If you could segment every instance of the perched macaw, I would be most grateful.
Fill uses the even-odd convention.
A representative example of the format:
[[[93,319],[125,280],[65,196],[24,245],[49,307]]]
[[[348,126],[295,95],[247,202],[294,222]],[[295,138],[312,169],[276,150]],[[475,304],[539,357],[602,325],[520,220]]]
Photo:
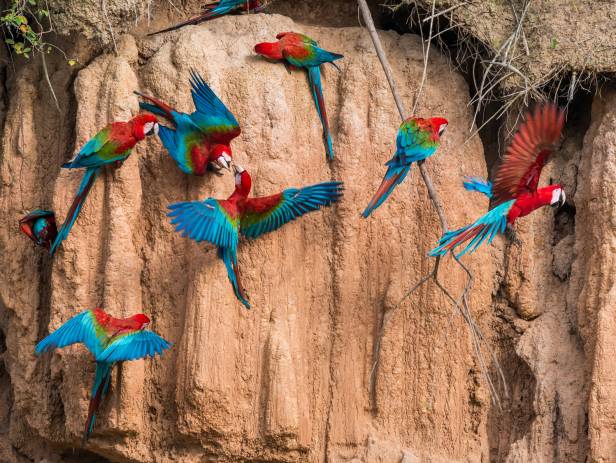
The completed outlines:
[[[319,117],[323,126],[323,137],[327,155],[331,161],[334,157],[333,144],[326,110],[322,87],[320,66],[326,63],[330,63],[337,67],[334,62],[344,57],[340,54],[330,52],[320,48],[316,41],[305,35],[292,32],[284,32],[277,35],[278,42],[268,42],[260,43],[255,46],[255,52],[269,59],[283,61],[288,70],[299,68],[306,68],[310,87]]]
[[[342,182],[326,182],[298,189],[287,189],[277,195],[255,198],[248,198],[251,188],[251,177],[242,167],[234,165],[235,175],[235,190],[227,200],[218,200],[211,198],[201,201],[181,202],[169,206],[171,222],[182,235],[198,242],[207,241],[218,247],[218,255],[225,264],[229,278],[236,296],[246,307],[250,308],[247,296],[242,286],[238,269],[237,250],[240,232],[245,238],[254,239],[279,228],[285,224],[307,213],[336,202],[342,196]]]
[[[103,129],[82,147],[74,159],[61,166],[68,169],[85,168],[85,172],[75,198],[61,227],[50,249],[50,254],[54,255],[60,245],[67,237],[75,221],[92,186],[103,166],[110,164],[119,165],[128,158],[135,145],[147,136],[157,133],[159,127],[156,117],[149,114],[139,114],[128,122],[114,122]]]
[[[155,333],[145,329],[151,321],[145,314],[139,314],[123,319],[114,318],[98,307],[92,310],[87,310],[70,319],[59,328],[38,343],[35,350],[39,354],[78,343],[83,343],[92,354],[96,362],[95,380],[91,392],[88,415],[86,422],[83,440],[87,440],[93,430],[98,409],[108,393],[112,370],[116,362],[132,360],[155,356],[170,348],[171,344]]]
[[[188,25],[193,25],[231,13],[240,12],[257,13],[263,10],[267,2],[264,0],[221,0],[219,1],[214,1],[204,6],[204,11],[203,13],[171,27],[148,34],[148,36],[152,36],[161,33],[173,31]]]
[[[385,164],[388,168],[382,183],[362,214],[365,219],[387,199],[397,185],[405,179],[413,163],[422,161],[434,154],[440,145],[440,139],[449,123],[445,118],[435,117],[427,119],[412,117],[402,123],[398,131],[396,143],[396,151],[392,158]]]
[[[136,92],[134,92],[151,103],[140,103],[140,107],[157,115],[164,117],[174,125],[174,130],[164,126],[160,127],[159,136],[164,146],[183,172],[193,175],[203,176],[208,169],[218,172],[224,168],[229,169],[232,161],[232,152],[230,144],[233,139],[240,135],[241,131],[239,124],[234,116],[214,93],[197,72],[191,70],[191,93],[196,111],[190,114],[180,113],[165,103],[155,98]]]
[[[473,224],[444,234],[437,247],[430,252],[431,256],[443,255],[470,241],[457,256],[461,256],[468,252],[472,252],[485,241],[491,243],[497,233],[503,233],[508,225],[512,226],[519,217],[524,217],[542,206],[563,206],[566,200],[566,196],[562,186],[558,184],[537,188],[542,169],[547,162],[552,151],[558,147],[564,123],[564,113],[554,105],[538,106],[534,113],[528,113],[514,136],[495,177],[493,186],[486,181],[482,187],[476,188],[482,181],[475,180],[470,188],[482,192],[493,199],[495,206]]]
[[[53,211],[49,211],[37,209],[19,220],[19,224],[20,230],[24,233],[34,242],[39,246],[46,248],[49,252],[52,243],[55,239],[57,235],[57,228],[55,219],[55,215]]]

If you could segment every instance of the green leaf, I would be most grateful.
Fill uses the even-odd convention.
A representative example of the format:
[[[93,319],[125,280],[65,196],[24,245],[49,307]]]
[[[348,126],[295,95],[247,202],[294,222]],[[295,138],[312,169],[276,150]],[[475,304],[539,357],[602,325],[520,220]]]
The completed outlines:
[[[5,38],[5,43],[11,45],[13,45],[15,43],[13,39],[7,38],[6,40]]]

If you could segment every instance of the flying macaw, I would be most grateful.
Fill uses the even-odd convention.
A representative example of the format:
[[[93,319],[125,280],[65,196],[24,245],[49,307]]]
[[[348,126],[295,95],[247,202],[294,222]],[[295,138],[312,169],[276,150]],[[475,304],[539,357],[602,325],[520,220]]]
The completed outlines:
[[[108,393],[112,369],[117,362],[132,360],[155,356],[170,348],[171,344],[155,333],[145,329],[151,321],[145,314],[139,314],[123,319],[114,318],[99,308],[82,312],[69,320],[38,343],[35,350],[38,355],[51,350],[68,346],[77,343],[83,343],[92,354],[96,362],[95,380],[91,391],[91,395],[83,439],[84,443],[88,439],[93,430],[97,411]]]
[[[221,0],[219,1],[214,1],[204,6],[204,12],[201,14],[175,25],[165,29],[148,34],[149,37],[157,34],[173,31],[188,25],[193,25],[231,13],[238,12],[259,13],[266,5],[265,0]]]
[[[566,200],[566,195],[561,185],[551,185],[537,189],[542,169],[548,161],[553,150],[557,148],[564,124],[564,113],[554,105],[538,106],[534,113],[528,113],[514,136],[496,175],[493,186],[486,181],[483,188],[477,188],[477,180],[473,181],[471,188],[482,192],[493,199],[495,206],[473,224],[453,231],[446,232],[440,240],[438,246],[430,252],[431,256],[443,255],[470,241],[457,256],[461,256],[468,252],[472,252],[485,241],[491,243],[497,233],[503,233],[508,225],[512,226],[518,218],[525,216],[542,206],[563,206]]]
[[[440,138],[443,134],[448,124],[447,120],[440,117],[435,117],[427,119],[412,117],[403,122],[398,131],[396,143],[396,151],[393,157],[385,164],[388,168],[384,178],[377,191],[362,214],[365,219],[387,199],[394,189],[398,185],[404,180],[414,162],[422,161],[434,154],[440,145]]]
[[[46,248],[49,252],[52,243],[55,239],[58,233],[55,219],[55,215],[53,211],[49,211],[37,209],[33,211],[18,221],[20,230],[39,246]]]
[[[250,308],[250,303],[241,283],[238,267],[237,250],[240,232],[245,238],[254,239],[278,229],[285,224],[309,212],[314,211],[338,201],[342,194],[342,182],[325,182],[299,189],[291,188],[272,196],[253,198],[248,198],[251,188],[251,178],[248,172],[241,167],[234,164],[235,176],[235,190],[227,200],[218,200],[211,198],[201,201],[181,202],[169,206],[171,222],[182,235],[198,242],[207,241],[218,247],[218,255],[225,264],[229,278],[236,296],[246,308]]]
[[[61,227],[50,249],[50,254],[54,255],[60,245],[67,237],[75,221],[92,186],[103,166],[110,164],[119,165],[128,158],[135,145],[147,136],[157,133],[159,127],[156,117],[149,114],[139,114],[128,122],[115,122],[105,127],[83,146],[74,159],[61,166],[68,169],[85,168],[85,172],[75,198]]]
[[[190,114],[180,113],[165,103],[155,98],[136,92],[135,93],[151,103],[140,102],[140,107],[157,115],[164,117],[173,124],[175,130],[164,126],[160,127],[159,136],[164,146],[183,172],[188,174],[202,176],[209,169],[218,173],[224,168],[229,169],[232,161],[232,152],[230,144],[233,139],[240,135],[241,131],[239,124],[234,116],[214,93],[198,73],[191,69],[191,93],[196,111]]]
[[[283,62],[289,71],[298,68],[306,68],[310,87],[319,117],[323,126],[323,137],[327,155],[330,161],[334,158],[333,144],[326,110],[322,87],[320,66],[326,63],[330,63],[336,67],[335,61],[345,56],[327,51],[319,47],[316,41],[305,35],[292,32],[284,32],[277,35],[278,42],[268,42],[260,43],[255,46],[255,52],[267,58]]]

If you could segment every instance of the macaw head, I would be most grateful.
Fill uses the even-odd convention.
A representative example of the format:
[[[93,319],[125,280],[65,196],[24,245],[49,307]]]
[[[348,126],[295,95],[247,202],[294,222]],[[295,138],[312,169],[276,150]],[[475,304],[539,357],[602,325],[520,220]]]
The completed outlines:
[[[133,134],[138,140],[142,140],[147,136],[158,134],[159,130],[159,126],[157,118],[153,115],[149,114],[140,114],[132,119]]]
[[[131,317],[132,321],[134,321],[136,325],[138,325],[140,330],[144,329],[149,325],[150,321],[149,317],[148,317],[144,314],[137,314]]]
[[[282,50],[280,42],[264,42],[256,44],[254,49],[256,53],[270,59],[275,60],[282,60],[283,58]]]
[[[432,126],[433,133],[436,140],[440,139],[444,132],[447,127],[448,123],[447,119],[440,117],[433,117],[435,118],[430,118],[430,122]]]
[[[20,230],[39,246],[43,247],[50,251],[51,246],[57,235],[57,228],[55,219],[55,215],[53,211],[35,210],[19,220],[19,226]]]
[[[561,185],[556,184],[554,185],[550,185],[541,189],[547,193],[545,194],[550,196],[549,204],[553,207],[561,207],[565,204],[566,200],[566,196],[564,191]]]
[[[235,174],[235,179],[236,191],[240,192],[243,196],[248,196],[251,190],[251,178],[248,172],[242,167],[233,163],[233,167]]]
[[[215,145],[212,151],[211,162],[220,169],[231,169],[232,159],[232,152],[230,146],[221,144],[217,144],[219,145]]]

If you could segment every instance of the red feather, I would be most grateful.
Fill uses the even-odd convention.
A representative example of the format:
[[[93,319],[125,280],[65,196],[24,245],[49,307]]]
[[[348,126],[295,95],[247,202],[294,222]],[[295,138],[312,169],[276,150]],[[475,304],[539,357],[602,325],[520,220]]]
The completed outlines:
[[[536,192],[542,169],[548,161],[552,152],[558,145],[564,124],[564,113],[553,104],[537,107],[534,113],[528,113],[524,121],[513,138],[509,146],[495,178],[493,191],[495,200],[499,204],[515,198],[524,193]]]

